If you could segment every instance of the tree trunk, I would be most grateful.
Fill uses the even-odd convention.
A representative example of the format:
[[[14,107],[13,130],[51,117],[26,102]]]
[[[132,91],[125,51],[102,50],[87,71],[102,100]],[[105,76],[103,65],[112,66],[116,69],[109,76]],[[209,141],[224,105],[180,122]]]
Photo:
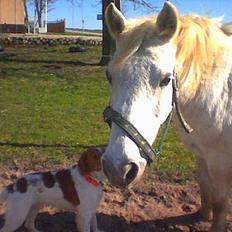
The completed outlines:
[[[39,27],[42,27],[42,16],[43,4],[43,0],[35,0],[36,15],[37,13]]]
[[[25,18],[25,22],[27,26],[28,23],[28,11],[27,4],[26,0],[24,0],[24,6]]]
[[[39,27],[43,27],[42,17],[43,7],[43,0],[39,0],[39,5],[40,3],[39,10],[38,18],[39,22]]]
[[[104,16],[105,10],[110,3],[113,2],[120,11],[120,0],[102,0],[102,21],[103,29],[102,27],[103,32],[102,39],[102,56],[101,60],[99,64],[103,66],[108,64],[110,60],[110,59],[114,52],[116,47],[114,39],[113,39],[109,33],[105,20]]]

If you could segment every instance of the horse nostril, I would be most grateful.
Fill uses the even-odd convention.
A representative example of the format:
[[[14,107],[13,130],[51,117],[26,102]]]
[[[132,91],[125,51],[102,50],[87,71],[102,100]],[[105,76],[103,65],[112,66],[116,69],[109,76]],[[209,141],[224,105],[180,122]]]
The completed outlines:
[[[136,177],[138,173],[139,169],[137,165],[137,164],[134,163],[130,163],[125,166],[125,171],[124,178],[123,178],[127,185],[129,185]]]
[[[104,172],[106,176],[112,184],[118,187],[122,187],[125,188],[135,180],[138,174],[139,170],[139,166],[135,163],[131,162],[132,163],[121,163],[117,166],[114,166],[114,165],[111,160],[110,161],[107,157],[103,157],[102,161],[103,169]]]

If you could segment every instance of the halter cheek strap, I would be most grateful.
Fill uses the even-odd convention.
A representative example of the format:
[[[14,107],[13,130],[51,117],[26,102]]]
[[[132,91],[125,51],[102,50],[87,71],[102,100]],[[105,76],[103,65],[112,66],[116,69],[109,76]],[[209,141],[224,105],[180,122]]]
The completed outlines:
[[[178,79],[177,80],[177,75],[174,71],[173,73],[173,77],[174,77],[172,81],[173,83],[172,82],[173,90],[173,103],[175,107],[177,115],[182,126],[187,133],[191,133],[193,130],[186,121],[183,116],[181,112],[181,110],[179,104],[179,89],[177,81]]]

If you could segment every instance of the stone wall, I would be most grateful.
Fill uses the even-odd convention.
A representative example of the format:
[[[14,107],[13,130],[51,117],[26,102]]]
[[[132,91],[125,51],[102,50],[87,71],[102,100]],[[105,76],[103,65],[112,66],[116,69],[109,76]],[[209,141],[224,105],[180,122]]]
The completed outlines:
[[[0,33],[0,44],[7,46],[22,45],[33,45],[42,46],[47,45],[45,46],[65,45],[73,45],[77,44],[85,46],[97,46],[102,44],[102,40],[101,37],[84,37],[86,36],[81,37],[75,36],[77,37],[61,36],[15,36],[11,35],[7,36],[2,34],[2,36]]]

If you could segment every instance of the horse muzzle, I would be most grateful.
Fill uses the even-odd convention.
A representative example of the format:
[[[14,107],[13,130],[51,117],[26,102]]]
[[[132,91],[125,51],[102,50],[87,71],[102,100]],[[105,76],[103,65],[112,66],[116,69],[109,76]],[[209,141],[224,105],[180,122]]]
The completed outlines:
[[[103,165],[103,169],[105,174],[111,183],[113,185],[117,187],[124,188],[130,185],[140,178],[140,177],[142,174],[146,165],[147,164],[142,165],[142,169],[140,165],[141,164],[137,164],[134,162],[123,162],[121,163],[117,166],[114,165],[113,162],[106,157],[103,157],[103,162],[102,160]]]

